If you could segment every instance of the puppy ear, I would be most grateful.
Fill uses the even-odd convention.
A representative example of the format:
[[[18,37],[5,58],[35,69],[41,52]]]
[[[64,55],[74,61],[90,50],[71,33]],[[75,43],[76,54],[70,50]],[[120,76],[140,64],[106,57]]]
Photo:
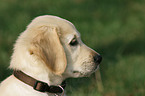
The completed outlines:
[[[57,27],[55,26],[50,26],[42,25],[44,26],[40,26],[37,28],[35,30],[37,35],[35,36],[34,37],[32,41],[32,48],[30,50],[30,54],[36,55],[41,61],[42,59],[42,62],[46,64],[49,69],[54,73],[58,75],[60,75],[65,71],[66,65],[67,63],[65,54],[64,49],[61,44],[60,39],[59,41],[58,31],[59,31]]]

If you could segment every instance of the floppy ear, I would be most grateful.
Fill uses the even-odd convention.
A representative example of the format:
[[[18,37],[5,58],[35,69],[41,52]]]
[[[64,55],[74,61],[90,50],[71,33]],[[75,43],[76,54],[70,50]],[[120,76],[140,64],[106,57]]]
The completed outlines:
[[[55,26],[48,26],[45,25],[41,26],[37,27],[39,28],[35,28],[36,33],[34,33],[38,35],[34,36],[33,40],[32,41],[32,48],[30,50],[30,54],[36,55],[40,60],[42,60],[52,72],[58,75],[60,75],[65,71],[66,65],[67,63],[65,54],[64,49],[61,44],[59,39],[58,32],[59,31],[57,27]]]

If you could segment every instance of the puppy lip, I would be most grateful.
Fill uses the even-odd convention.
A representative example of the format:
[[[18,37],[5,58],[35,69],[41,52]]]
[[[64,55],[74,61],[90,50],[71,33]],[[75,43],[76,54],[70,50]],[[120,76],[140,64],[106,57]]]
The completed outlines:
[[[78,77],[88,77],[98,69],[98,68],[95,69],[89,72],[76,71],[73,71],[73,74],[78,75],[80,76]]]
[[[78,71],[73,71],[73,73],[81,73]]]
[[[85,77],[85,74],[83,72],[79,71],[73,71],[74,76],[77,77]]]

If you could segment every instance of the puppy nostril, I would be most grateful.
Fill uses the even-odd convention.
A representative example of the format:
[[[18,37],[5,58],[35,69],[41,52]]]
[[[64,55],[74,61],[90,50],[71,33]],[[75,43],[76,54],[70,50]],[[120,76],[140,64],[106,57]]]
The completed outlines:
[[[102,56],[100,55],[95,55],[94,58],[94,62],[100,64],[102,60]]]

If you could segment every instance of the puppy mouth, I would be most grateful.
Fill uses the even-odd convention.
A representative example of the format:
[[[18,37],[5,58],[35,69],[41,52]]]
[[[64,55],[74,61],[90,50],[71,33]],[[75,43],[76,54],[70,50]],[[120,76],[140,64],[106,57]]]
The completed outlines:
[[[87,77],[91,75],[88,73],[83,72],[79,71],[73,71],[73,73],[75,76],[76,77]]]
[[[76,77],[89,77],[93,72],[94,74],[95,70],[96,72],[99,67],[99,64],[95,62],[92,60],[88,61],[86,61],[82,62],[81,68],[79,69],[77,68],[76,70],[72,70],[73,76]],[[78,70],[77,71],[77,69],[78,69]]]
[[[73,71],[73,74],[77,77],[88,77],[93,73],[99,68],[99,66],[95,66],[95,68],[91,69],[92,70],[86,69],[83,71]]]

